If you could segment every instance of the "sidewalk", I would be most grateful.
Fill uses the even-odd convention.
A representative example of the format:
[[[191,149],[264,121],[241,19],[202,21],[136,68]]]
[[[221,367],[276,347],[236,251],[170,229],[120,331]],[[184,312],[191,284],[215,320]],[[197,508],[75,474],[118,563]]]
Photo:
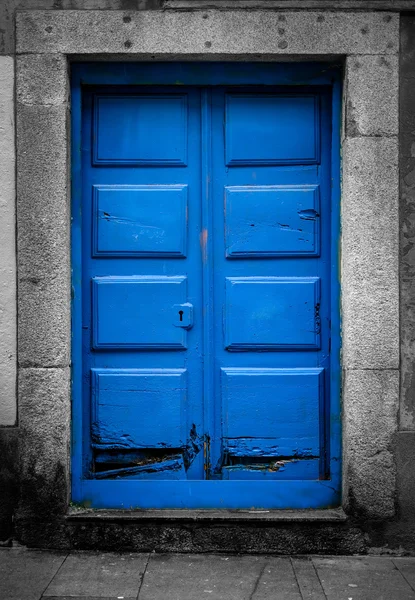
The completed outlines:
[[[367,557],[292,557],[213,555],[106,553],[74,552],[68,553],[20,549],[0,549],[0,600],[7,600],[114,600],[252,600],[415,600],[415,558]]]

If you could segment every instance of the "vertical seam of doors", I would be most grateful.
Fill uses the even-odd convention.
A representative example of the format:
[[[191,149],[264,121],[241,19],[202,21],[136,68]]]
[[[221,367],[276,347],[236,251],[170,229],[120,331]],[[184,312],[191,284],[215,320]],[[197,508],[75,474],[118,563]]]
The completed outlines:
[[[204,455],[205,480],[210,478],[210,435],[214,428],[213,418],[214,412],[209,401],[214,395],[214,370],[212,366],[213,350],[212,328],[213,318],[213,304],[212,300],[213,288],[213,254],[211,246],[212,242],[212,226],[213,218],[212,211],[213,207],[211,195],[212,191],[211,172],[212,159],[211,140],[212,133],[211,102],[211,90],[204,87],[201,91],[201,186],[202,219],[201,240],[202,261],[203,319],[203,410],[205,426]]]

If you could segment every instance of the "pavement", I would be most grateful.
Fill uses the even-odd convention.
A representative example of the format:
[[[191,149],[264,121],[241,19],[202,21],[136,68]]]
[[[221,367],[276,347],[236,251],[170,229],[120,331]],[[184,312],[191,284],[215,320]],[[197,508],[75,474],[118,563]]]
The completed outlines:
[[[266,555],[183,554],[76,552],[67,553],[16,548],[0,548],[0,600],[223,600],[415,600],[415,558],[373,556],[355,557],[288,556],[280,557]]]

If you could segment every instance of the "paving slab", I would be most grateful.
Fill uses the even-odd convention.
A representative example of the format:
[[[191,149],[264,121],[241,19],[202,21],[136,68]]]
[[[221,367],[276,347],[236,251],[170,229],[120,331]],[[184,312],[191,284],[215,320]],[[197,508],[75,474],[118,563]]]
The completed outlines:
[[[89,553],[83,552],[70,554],[56,576],[52,580],[44,593],[43,598],[57,597],[61,600],[65,596],[73,598],[80,597],[84,599],[93,597],[104,598],[109,597],[113,600],[115,598],[136,598],[141,584],[141,580],[148,560],[148,554],[141,554]]]
[[[52,578],[57,572],[66,558],[66,554],[54,552],[45,552],[36,550],[16,549],[0,549],[0,598],[3,600],[38,600]]]
[[[273,596],[252,595],[258,586],[258,580],[262,574],[266,565],[266,558],[253,556],[189,555],[176,555],[162,554],[160,555],[151,555],[139,596],[139,600],[166,600],[166,596],[171,600],[197,600],[205,598],[212,600],[248,600],[252,597],[256,600],[262,600]]]
[[[394,558],[393,561],[395,565],[401,573],[410,586],[415,591],[415,558]]]
[[[276,558],[270,557],[265,560],[265,564],[262,572],[259,578],[253,594],[248,598],[251,600],[303,600],[301,595],[292,564],[289,558]]]
[[[319,578],[313,563],[309,557],[298,557],[292,559],[292,563],[299,587],[303,600],[326,600],[326,598]]]
[[[323,588],[328,600],[415,600],[415,593],[390,558],[375,557],[353,558],[320,558],[314,557],[313,560]],[[411,562],[414,568],[415,564]]]

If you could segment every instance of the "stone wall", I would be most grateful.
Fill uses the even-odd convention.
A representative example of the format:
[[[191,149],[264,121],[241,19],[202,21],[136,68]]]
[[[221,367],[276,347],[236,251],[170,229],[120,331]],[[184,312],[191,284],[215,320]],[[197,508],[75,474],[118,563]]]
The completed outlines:
[[[415,135],[415,17],[402,15],[399,37],[397,10],[415,9],[415,2],[375,0],[260,0],[217,0],[213,2],[178,0],[7,0],[0,5],[0,163],[0,337],[0,439],[7,451],[0,467],[0,486],[10,491],[0,509],[1,537],[11,536],[11,516],[17,504],[16,473],[20,472],[19,534],[24,544],[63,547],[69,544],[64,518],[70,497],[69,478],[70,364],[68,139],[68,58],[79,54],[106,59],[157,59],[266,60],[339,57],[345,61],[345,95],[343,140],[344,174],[342,205],[343,350],[344,508],[348,513],[351,527],[360,531],[354,550],[385,546],[415,548],[413,514],[415,510],[415,277],[415,240]],[[401,170],[400,225],[400,299],[401,343],[399,360],[398,309],[397,194],[398,84],[400,104],[399,166]],[[18,106],[18,203],[18,273],[15,248],[15,98]],[[19,384],[16,396],[16,278],[19,282]],[[14,34],[16,9],[33,11],[20,14],[17,71]],[[274,35],[272,23],[287,16],[283,40]],[[245,38],[243,46],[227,34],[232,30]],[[345,541],[352,530],[341,524]],[[236,6],[247,13],[225,11]],[[21,447],[19,468],[17,454],[18,437]],[[209,19],[200,17],[208,5]],[[310,11],[286,13],[292,8]],[[37,201],[47,193],[48,203]],[[44,524],[49,513],[49,530]],[[17,96],[13,91],[17,76]]]

